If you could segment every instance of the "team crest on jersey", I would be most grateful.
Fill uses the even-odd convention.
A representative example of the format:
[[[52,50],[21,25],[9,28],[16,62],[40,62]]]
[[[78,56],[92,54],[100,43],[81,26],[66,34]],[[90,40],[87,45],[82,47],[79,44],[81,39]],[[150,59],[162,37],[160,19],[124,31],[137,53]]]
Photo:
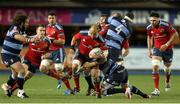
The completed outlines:
[[[163,33],[165,31],[162,27],[162,29],[160,29],[160,32]]]

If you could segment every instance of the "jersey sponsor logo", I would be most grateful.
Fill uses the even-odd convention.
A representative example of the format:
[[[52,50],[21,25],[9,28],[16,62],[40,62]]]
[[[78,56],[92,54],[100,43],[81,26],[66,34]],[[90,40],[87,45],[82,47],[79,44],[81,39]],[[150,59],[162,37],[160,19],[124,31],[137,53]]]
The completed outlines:
[[[160,31],[162,34],[165,30],[164,29],[160,29]]]

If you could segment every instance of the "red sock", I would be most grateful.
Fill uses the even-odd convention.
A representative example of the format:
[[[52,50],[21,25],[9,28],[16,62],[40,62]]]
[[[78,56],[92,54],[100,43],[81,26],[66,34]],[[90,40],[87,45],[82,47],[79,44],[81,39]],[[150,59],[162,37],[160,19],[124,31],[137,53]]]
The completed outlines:
[[[77,89],[80,89],[79,80],[79,76],[81,75],[76,75],[73,77],[75,85]]]
[[[154,81],[154,87],[158,89],[159,89],[159,76],[160,78],[159,73],[154,73],[152,74],[152,78]]]
[[[62,80],[66,86],[67,89],[71,89],[71,87],[68,79],[67,78],[63,78]]]
[[[100,84],[98,83],[99,84],[95,84],[95,89],[97,93],[100,93],[101,91]]]
[[[169,83],[171,74],[167,72],[166,73],[166,83]]]
[[[52,69],[50,70],[49,71],[47,75],[52,77],[58,80],[60,79],[60,75],[55,71],[57,70]]]

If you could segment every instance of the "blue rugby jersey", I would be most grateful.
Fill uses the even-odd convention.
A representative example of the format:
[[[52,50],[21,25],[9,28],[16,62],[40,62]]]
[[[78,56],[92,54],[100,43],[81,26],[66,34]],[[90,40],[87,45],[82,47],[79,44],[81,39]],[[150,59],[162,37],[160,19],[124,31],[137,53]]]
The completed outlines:
[[[20,41],[15,39],[14,37],[16,34],[20,34],[24,36],[26,36],[26,33],[25,32],[20,30],[21,29],[16,26],[11,26],[8,31],[6,35],[6,37],[3,43],[2,49],[1,53],[3,53],[15,55],[19,55],[23,47],[23,43]]]
[[[124,20],[122,20],[116,17],[109,17],[107,21],[109,24],[109,30],[108,28],[106,39],[105,39],[107,46],[116,48],[117,49],[121,49],[121,45],[124,40],[128,38],[131,34],[131,31],[128,23]]]

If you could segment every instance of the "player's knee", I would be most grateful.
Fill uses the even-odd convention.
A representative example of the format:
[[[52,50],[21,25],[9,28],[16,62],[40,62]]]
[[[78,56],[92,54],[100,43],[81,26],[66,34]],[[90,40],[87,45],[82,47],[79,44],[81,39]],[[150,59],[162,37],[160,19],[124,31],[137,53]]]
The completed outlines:
[[[153,68],[154,70],[158,70],[161,63],[161,61],[156,59],[153,59],[152,62]]]
[[[43,59],[41,62],[40,66],[42,66],[49,67],[50,65],[50,63],[47,59]]]
[[[92,69],[90,73],[92,78],[95,79],[99,77],[100,75],[100,70],[98,69]]]
[[[39,70],[42,72],[47,72],[48,71],[50,66],[50,62],[46,59],[43,59],[41,62]]]
[[[81,62],[80,61],[75,59],[76,60],[73,60],[72,64],[72,68],[73,72],[79,69],[81,65]]]
[[[59,71],[63,71],[64,67],[62,63],[56,63],[54,64],[55,70]]]
[[[164,70],[164,72],[169,73],[171,73],[171,71],[170,67],[165,67]]]
[[[40,72],[44,73],[48,73],[48,72],[50,69],[49,68],[45,66],[41,66],[39,69]]]

